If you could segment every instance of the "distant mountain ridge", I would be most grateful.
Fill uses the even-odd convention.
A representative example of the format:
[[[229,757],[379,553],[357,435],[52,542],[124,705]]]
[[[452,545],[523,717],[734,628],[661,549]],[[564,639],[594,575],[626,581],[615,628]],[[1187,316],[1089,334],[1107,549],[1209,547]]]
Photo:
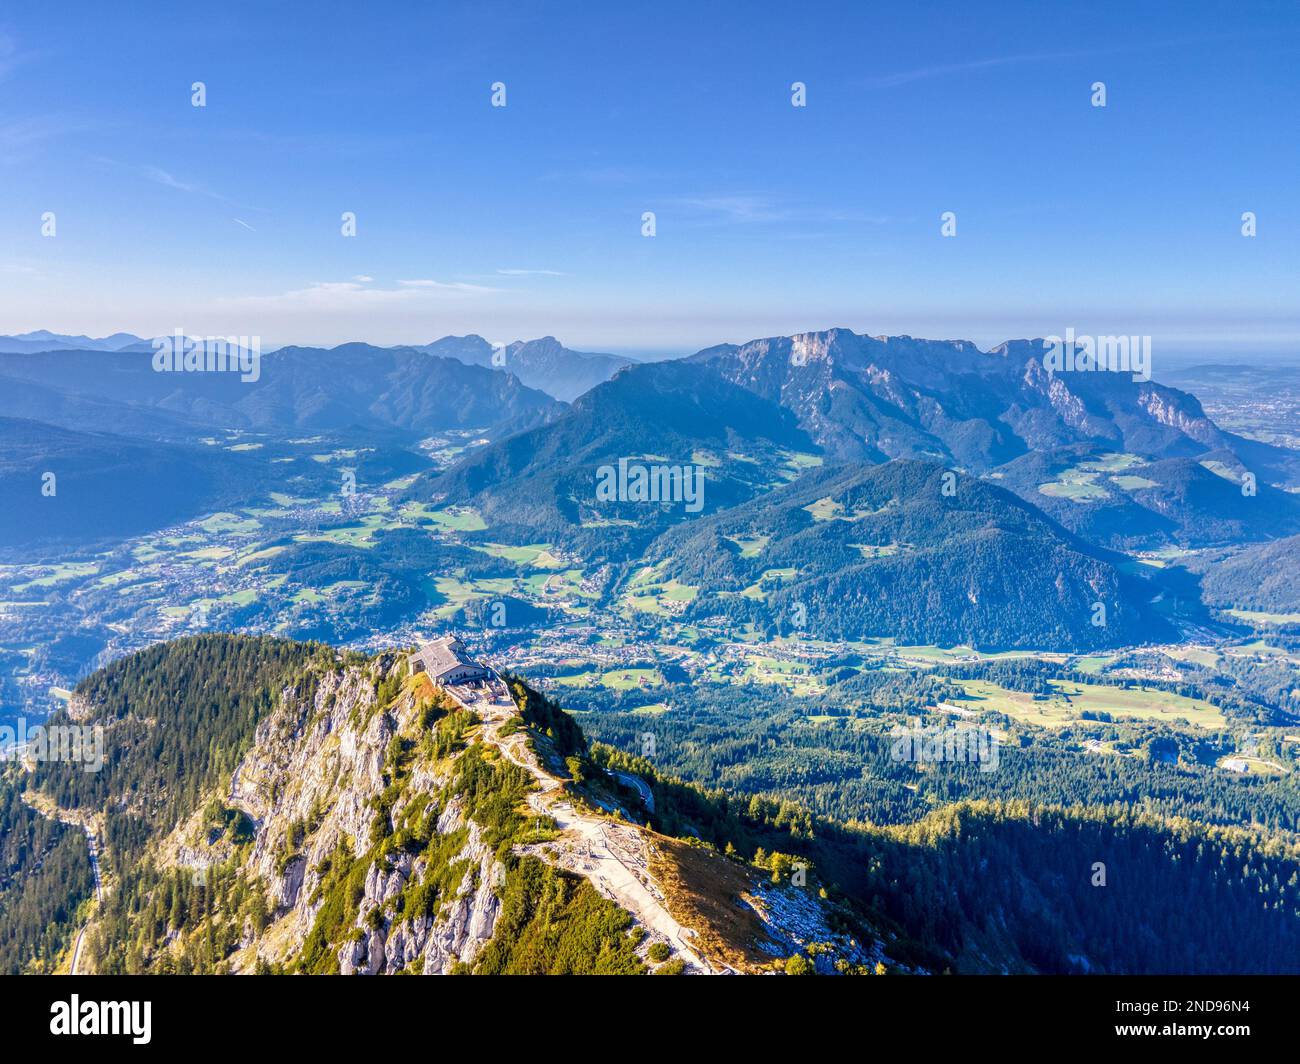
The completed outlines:
[[[1131,374],[1093,371],[1054,372],[1045,365],[1043,340],[1012,340],[984,352],[968,340],[940,341],[901,336],[871,337],[838,328],[704,349],[689,360],[709,366],[729,380],[793,411],[810,434],[831,454],[848,459],[879,461],[895,458],[916,458],[951,463],[979,474],[1025,454],[1085,442],[1114,451],[1130,451],[1157,458],[1187,456],[1229,446],[1232,441],[1205,414],[1195,397],[1152,381],[1133,381]]]
[[[22,354],[58,350],[83,350],[116,351],[147,342],[142,338],[129,333],[120,332],[97,339],[84,335],[75,336],[55,333],[48,330],[39,330],[21,334],[0,336],[0,353]]]
[[[0,511],[0,548],[41,543],[82,544],[97,538],[109,540],[166,526],[195,514],[237,504],[252,491],[271,482],[268,471],[248,457],[178,443],[159,448],[143,440],[97,432],[76,432],[33,421],[0,417],[0,492],[7,501]]]
[[[429,354],[454,358],[472,365],[503,369],[516,375],[527,386],[538,389],[562,401],[571,401],[610,378],[622,368],[634,364],[633,360],[613,354],[580,352],[566,348],[554,336],[496,346],[477,334],[465,336],[448,336],[417,348]]]
[[[357,343],[328,349],[289,347],[262,356],[256,381],[243,381],[237,372],[156,372],[151,351],[57,351],[41,354],[0,354],[0,376],[27,385],[12,396],[0,389],[0,415],[34,416],[31,388],[57,394],[60,408],[77,415],[101,412],[108,423],[87,426],[111,432],[115,427],[115,409],[160,410],[163,422],[178,418],[201,427],[265,431],[358,429],[422,434],[455,428],[519,431],[557,414],[561,408],[549,395],[527,387],[510,374],[434,357],[410,348],[385,349]]]

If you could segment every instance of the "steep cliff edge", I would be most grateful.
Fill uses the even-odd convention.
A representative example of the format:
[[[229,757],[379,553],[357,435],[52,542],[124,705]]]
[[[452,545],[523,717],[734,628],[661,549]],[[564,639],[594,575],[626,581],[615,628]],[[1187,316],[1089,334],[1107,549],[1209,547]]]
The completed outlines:
[[[637,793],[596,766],[573,719],[517,678],[435,689],[425,674],[410,675],[404,654],[344,655],[319,647],[311,661],[282,685],[242,746],[237,761],[148,839],[120,876],[124,895],[90,931],[94,954],[128,970],[333,973],[350,974],[733,972],[768,969],[815,941],[827,959],[866,968],[880,960],[880,951],[828,922],[830,905],[805,885],[763,883],[755,868],[650,831]],[[98,713],[92,697],[79,710],[88,720]],[[699,905],[703,883],[719,896]],[[802,905],[783,900],[787,894],[807,895]]]

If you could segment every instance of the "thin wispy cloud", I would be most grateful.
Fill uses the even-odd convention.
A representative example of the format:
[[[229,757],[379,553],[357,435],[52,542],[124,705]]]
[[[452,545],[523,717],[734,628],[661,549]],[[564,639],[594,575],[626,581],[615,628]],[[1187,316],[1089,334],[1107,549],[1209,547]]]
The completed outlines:
[[[36,58],[39,53],[35,51],[20,49],[18,38],[12,31],[0,27],[0,79],[4,79],[12,73],[22,65]]]
[[[1079,52],[1057,52],[1001,56],[950,64],[931,65],[869,79],[862,83],[869,87],[882,88],[893,87],[919,81],[970,73],[975,73],[1003,67],[1079,58],[1099,53]]]
[[[43,143],[67,133],[77,131],[82,126],[62,116],[50,114],[5,121],[0,121],[0,162],[10,165],[28,161]]]
[[[1000,68],[1049,62],[1056,62],[1181,48],[1212,40],[1218,43],[1255,39],[1261,35],[1254,33],[1217,34],[1214,38],[1192,37],[1154,42],[1149,41],[1106,48],[1064,51],[1027,52],[945,64],[928,65],[864,80],[858,83],[868,87],[881,88],[894,87],[919,81],[983,72]]]
[[[640,167],[608,165],[549,171],[538,176],[538,181],[553,182],[578,183],[605,186],[614,186],[645,182],[656,179],[660,176]]]
[[[462,282],[445,282],[429,279],[414,279],[412,280],[398,280],[398,285],[408,288],[471,293],[488,293],[501,291],[501,289]]]
[[[772,197],[760,194],[741,193],[682,197],[667,200],[668,204],[692,217],[697,224],[735,224],[740,225],[789,223],[806,224],[855,222],[881,224],[889,220],[886,216],[826,207],[812,207],[780,201]]]
[[[142,167],[142,173],[150,180],[167,187],[187,192],[196,192],[201,191],[198,187],[182,181],[178,179],[169,172],[158,167],[147,165]]]
[[[232,220],[236,223],[249,231],[256,232],[256,229],[248,223],[239,218],[233,218]]]
[[[10,33],[0,30],[0,77],[6,76],[17,62],[18,51],[16,38]]]
[[[735,222],[761,222],[780,221],[787,217],[787,212],[779,208],[768,198],[755,195],[716,195],[710,196],[683,197],[673,201],[677,206],[699,214],[712,215]]]
[[[264,208],[239,204],[222,194],[190,181],[185,180],[160,167],[147,164],[139,167],[139,172],[148,180],[167,188],[193,195],[207,197],[228,206],[247,211],[263,211]],[[107,162],[113,162],[113,160],[103,160]]]
[[[220,301],[225,305],[247,310],[268,311],[310,311],[320,313],[379,310],[404,307],[414,309],[448,302],[494,294],[505,290],[458,282],[444,282],[431,279],[398,280],[397,287],[380,288],[359,280],[314,282],[306,287],[272,295],[236,297]]]
[[[496,271],[498,275],[509,276],[543,276],[558,277],[566,275],[560,271],[545,269],[500,268]]]

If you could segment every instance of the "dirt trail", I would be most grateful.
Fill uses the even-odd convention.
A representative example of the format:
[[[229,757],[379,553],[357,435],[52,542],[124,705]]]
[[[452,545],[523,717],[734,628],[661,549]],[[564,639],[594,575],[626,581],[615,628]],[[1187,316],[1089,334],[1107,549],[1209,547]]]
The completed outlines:
[[[529,804],[536,812],[553,818],[569,843],[560,863],[591,881],[600,892],[633,914],[646,928],[663,936],[689,969],[710,975],[716,972],[689,944],[693,934],[667,911],[661,891],[649,873],[645,840],[636,829],[578,810],[564,795],[561,781],[547,771],[527,745],[523,731],[502,737],[499,730],[519,713],[503,682],[497,679],[491,689],[446,688],[446,692],[484,721],[483,741],[497,747],[505,757],[531,774],[540,788],[528,796]]]

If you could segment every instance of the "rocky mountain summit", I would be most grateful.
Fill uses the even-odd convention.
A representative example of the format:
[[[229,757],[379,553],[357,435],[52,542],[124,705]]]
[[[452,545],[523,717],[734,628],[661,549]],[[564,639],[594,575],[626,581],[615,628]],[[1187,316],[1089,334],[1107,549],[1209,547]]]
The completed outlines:
[[[150,845],[123,881],[145,869],[144,910],[150,912],[183,883],[190,910],[157,925],[145,918],[128,921],[147,970],[185,970],[217,942],[214,971],[358,974],[732,972],[767,970],[816,941],[824,964],[866,968],[882,960],[882,947],[869,934],[851,933],[838,905],[817,893],[815,877],[774,875],[771,882],[745,864],[658,833],[649,826],[650,787],[625,770],[608,771],[596,762],[571,717],[516,677],[437,688],[424,673],[411,674],[405,653],[340,657],[326,650],[281,688],[231,772]],[[92,698],[77,698],[77,713],[87,722],[103,711]]]

